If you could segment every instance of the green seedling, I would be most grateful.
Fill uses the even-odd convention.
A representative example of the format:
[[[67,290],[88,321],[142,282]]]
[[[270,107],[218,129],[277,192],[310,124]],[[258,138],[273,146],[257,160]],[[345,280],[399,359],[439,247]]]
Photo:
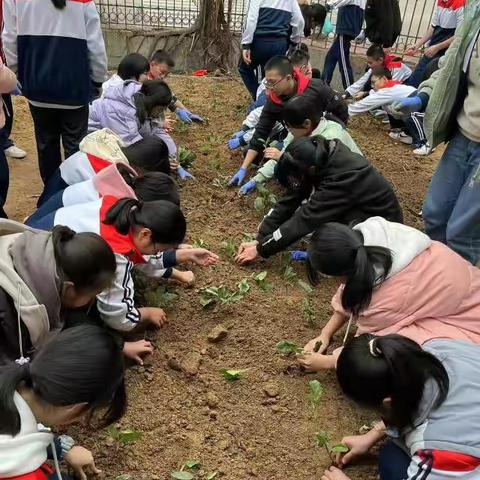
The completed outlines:
[[[219,188],[223,188],[227,187],[229,179],[229,177],[224,175],[221,175],[214,179],[212,183],[214,187]],[[216,170],[218,169],[217,167]]]
[[[207,248],[207,246],[206,242],[202,239],[196,239],[192,244],[193,247],[196,248]]]
[[[351,450],[350,449],[347,445],[340,443],[341,444],[337,444],[331,447],[330,451],[335,454],[342,453],[347,453]]]
[[[248,371],[248,369],[241,369],[237,370],[233,369],[222,369],[220,371],[224,378],[228,381],[236,381],[240,379],[244,373]]]
[[[295,283],[293,282],[297,279],[297,275],[296,273],[291,265],[286,265],[283,272],[283,276],[285,280],[289,283]]]
[[[191,168],[196,157],[194,153],[189,149],[185,147],[180,147],[179,146],[177,155],[178,161],[182,167],[186,169],[190,169]]]
[[[255,240],[256,238],[256,234],[252,233],[243,232],[242,235],[242,242],[250,242]]]
[[[171,307],[173,303],[177,300],[179,296],[174,292],[170,290],[164,286],[158,286],[155,288],[147,288],[144,293],[144,300],[145,306],[152,306],[167,309]]]
[[[303,316],[307,325],[311,328],[315,327],[316,321],[316,313],[314,308],[309,298],[303,298],[301,304],[301,310],[303,314]]]
[[[311,406],[313,411],[315,411],[319,405],[324,392],[324,388],[322,384],[317,380],[313,380],[309,382],[309,390],[307,398]]]
[[[264,214],[266,210],[270,208],[277,203],[277,197],[268,190],[265,186],[261,184],[257,184],[257,194],[256,198],[254,202],[254,209],[259,213]]]
[[[307,294],[309,294],[313,293],[314,290],[313,289],[309,284],[302,280],[298,280],[298,286],[304,290]]]
[[[250,289],[250,286],[245,278],[237,284],[237,290],[231,290],[224,286],[204,288],[200,290],[200,302],[203,308],[205,308],[216,303],[223,305],[239,302],[247,294]]]
[[[227,257],[231,258],[235,257],[238,249],[236,244],[233,240],[229,240],[227,241],[223,241],[221,244],[222,251],[224,252]]]
[[[326,452],[329,457],[332,464],[334,463],[334,459],[333,458],[328,444],[329,440],[329,435],[325,432],[320,432],[315,435],[314,439],[316,446],[320,447],[321,448],[325,448]]]
[[[203,144],[199,146],[199,152],[204,155],[208,155],[212,152],[213,148],[213,146],[208,143],[203,143]]]
[[[206,480],[213,480],[217,478],[218,476],[218,472],[213,472],[209,474],[208,475]]]
[[[115,426],[111,425],[107,428],[107,432],[112,439],[116,442],[123,446],[135,443],[135,442],[141,438],[142,433],[137,431],[131,430],[118,430]]]
[[[171,473],[171,478],[177,480],[192,480],[194,479],[194,475],[189,472],[181,471],[176,471]]]
[[[254,280],[259,288],[264,291],[270,291],[273,289],[273,285],[267,282],[266,280],[268,273],[267,271],[264,271],[257,274],[252,275]]]
[[[286,355],[296,354],[299,355],[303,354],[303,349],[295,343],[293,342],[283,341],[278,343],[277,342],[276,348],[281,354]]]
[[[222,142],[221,138],[215,135],[210,135],[208,138],[209,143],[218,144],[222,143]]]
[[[183,469],[187,468],[190,469],[196,469],[200,468],[201,462],[198,460],[188,460],[184,465],[182,468]]]
[[[247,280],[248,279],[244,279],[238,283],[237,286],[238,292],[242,295],[244,295],[249,292],[250,288],[250,286]]]

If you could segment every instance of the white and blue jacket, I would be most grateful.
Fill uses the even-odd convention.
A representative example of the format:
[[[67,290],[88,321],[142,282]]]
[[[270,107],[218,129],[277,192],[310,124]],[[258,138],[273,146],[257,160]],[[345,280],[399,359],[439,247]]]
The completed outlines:
[[[3,0],[3,13],[4,27],[2,35],[3,45],[8,66],[17,72],[17,76],[25,96],[33,105],[46,107],[73,108],[87,105],[93,98],[95,87],[99,88],[107,76],[107,57],[98,13],[93,0],[67,0],[64,9],[56,9],[51,0]]]
[[[246,23],[242,38],[242,48],[246,50],[250,49],[254,38],[261,37],[281,38],[290,39],[291,44],[299,44],[303,38],[304,20],[299,6],[297,0],[250,0],[246,19]]]
[[[336,31],[337,35],[345,35],[354,38],[358,36],[361,32],[365,13],[366,0],[327,0],[327,3],[330,8],[334,9],[339,8],[336,23]]]

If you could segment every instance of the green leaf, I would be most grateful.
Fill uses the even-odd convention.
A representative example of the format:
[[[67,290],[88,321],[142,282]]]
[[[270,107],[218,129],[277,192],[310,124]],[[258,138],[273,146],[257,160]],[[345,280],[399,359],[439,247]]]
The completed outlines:
[[[346,453],[350,451],[350,448],[346,445],[341,443],[333,446],[330,450],[333,453]]]
[[[213,480],[217,478],[218,474],[218,472],[214,472],[208,475],[206,480]]]
[[[172,479],[181,480],[192,480],[195,478],[194,477],[191,473],[183,471],[176,471],[171,473],[171,477]]]
[[[141,435],[141,432],[130,430],[126,430],[118,432],[118,442],[123,445],[127,445],[135,442],[140,439]]]
[[[192,469],[196,469],[200,467],[201,462],[198,460],[189,460],[183,465],[187,468]]]
[[[259,273],[254,276],[254,279],[259,282],[261,282],[265,280],[268,274],[268,272],[266,271],[262,271],[264,272]]]
[[[200,299],[200,303],[203,308],[207,308],[209,306],[214,303],[214,300],[211,298],[201,297]]]
[[[276,348],[279,352],[285,355],[294,354],[301,354],[303,353],[303,349],[295,343],[286,341],[282,341],[278,343],[277,342]]]
[[[249,289],[250,291],[250,286],[247,280],[245,279],[240,282],[239,282],[237,286],[238,290],[239,293],[243,295],[244,294],[248,293]]]
[[[132,478],[131,475],[127,474],[123,474],[118,476],[113,480],[133,480],[133,476]]]
[[[222,369],[220,371],[225,379],[229,381],[235,381],[240,379],[243,373],[247,372],[249,370],[247,369],[241,369],[237,370],[231,369]]]
[[[320,433],[316,433],[314,440],[315,440],[315,444],[319,447],[324,447],[328,444],[329,438],[326,432],[318,432]]]
[[[311,286],[302,280],[298,280],[298,284],[305,292],[309,294],[313,293],[314,290],[313,289]]]
[[[309,387],[308,400],[312,406],[314,408],[318,407],[319,404],[324,392],[324,388],[322,384],[317,380],[313,380],[309,382]]]

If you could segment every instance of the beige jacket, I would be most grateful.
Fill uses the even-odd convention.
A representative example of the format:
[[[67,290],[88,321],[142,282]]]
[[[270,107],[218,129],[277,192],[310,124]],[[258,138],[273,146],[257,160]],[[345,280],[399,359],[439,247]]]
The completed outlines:
[[[0,92],[1,94],[5,93],[9,93],[15,90],[17,83],[17,79],[15,74],[7,67],[0,61]],[[5,125],[5,113],[4,108],[0,108],[0,129]]]

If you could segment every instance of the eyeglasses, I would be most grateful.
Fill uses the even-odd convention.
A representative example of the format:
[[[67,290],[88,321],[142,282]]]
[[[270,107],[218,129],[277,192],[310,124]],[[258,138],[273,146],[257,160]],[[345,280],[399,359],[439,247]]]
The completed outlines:
[[[282,81],[287,77],[283,77],[277,81],[272,83],[273,82],[269,82],[266,80],[265,79],[264,84],[267,89],[273,89]]]

